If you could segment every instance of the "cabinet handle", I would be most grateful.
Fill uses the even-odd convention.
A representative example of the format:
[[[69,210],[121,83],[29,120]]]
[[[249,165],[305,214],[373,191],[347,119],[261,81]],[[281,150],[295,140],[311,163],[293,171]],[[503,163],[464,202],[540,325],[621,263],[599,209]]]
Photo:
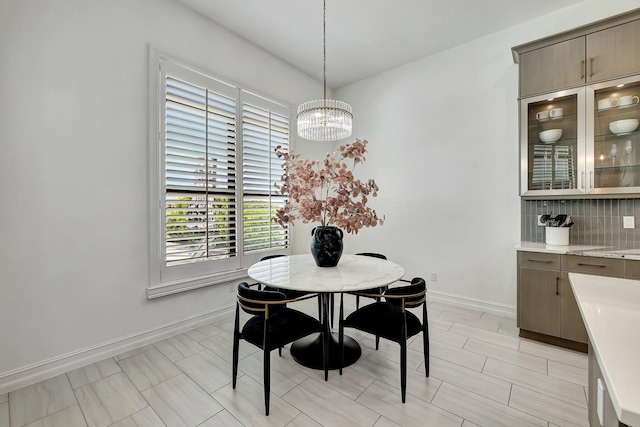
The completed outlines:
[[[559,295],[559,279],[561,278],[557,277],[556,278],[556,290],[555,294],[558,295]]]
[[[583,170],[581,173],[581,187],[579,188],[584,189],[585,176],[585,172]]]
[[[531,262],[548,263],[552,263],[552,260],[547,260],[533,259],[529,259],[527,260]]]
[[[584,80],[585,76],[585,60],[582,60],[581,63],[581,80]]]
[[[593,69],[594,69],[593,64],[594,59],[593,57],[589,59],[590,63],[590,75],[588,76],[593,77],[594,74]]]
[[[589,188],[592,189],[594,188],[593,183],[593,171],[590,171],[589,174]]]
[[[608,267],[606,265],[602,265],[586,263],[579,263],[576,265],[580,266],[593,267],[600,268],[604,268]]]

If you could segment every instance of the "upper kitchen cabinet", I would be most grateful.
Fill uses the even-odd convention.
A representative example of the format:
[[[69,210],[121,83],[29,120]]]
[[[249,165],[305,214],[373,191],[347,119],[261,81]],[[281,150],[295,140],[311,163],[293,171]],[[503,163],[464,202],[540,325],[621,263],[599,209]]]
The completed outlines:
[[[543,95],[527,98],[520,101],[521,110],[520,114],[521,192],[521,196],[563,196],[584,194],[586,173],[585,130],[585,88],[579,88],[557,92],[550,95]]]
[[[640,45],[637,41],[640,37],[640,11],[637,10],[567,32],[512,48],[514,59],[519,65],[520,80],[519,91],[521,98],[573,88],[607,80],[615,79],[640,73]]]
[[[640,75],[628,78],[609,81],[587,86],[586,91],[587,106],[585,146],[586,158],[587,187],[586,193],[594,194],[640,193],[640,157],[638,152],[640,148]]]
[[[631,22],[586,35],[586,45],[587,71],[586,75],[587,83],[591,83],[614,79],[640,73],[640,19]]]
[[[520,196],[530,198],[547,198],[612,195],[619,194],[640,194],[640,70],[640,9],[564,33],[513,48],[514,60],[520,63],[520,113],[519,118],[520,140]]]
[[[519,63],[520,77],[520,93],[521,97],[550,92],[585,85],[585,40],[583,36],[521,54]]]
[[[520,99],[520,196],[530,198],[540,198],[568,196],[591,196],[623,194],[640,194],[640,75],[625,78],[552,93]]]

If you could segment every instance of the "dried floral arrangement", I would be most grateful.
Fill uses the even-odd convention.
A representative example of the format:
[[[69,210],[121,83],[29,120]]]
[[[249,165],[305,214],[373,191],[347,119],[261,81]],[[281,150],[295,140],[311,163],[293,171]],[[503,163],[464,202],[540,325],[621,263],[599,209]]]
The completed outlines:
[[[373,227],[383,223],[384,219],[377,216],[376,211],[367,206],[368,196],[377,197],[378,187],[373,179],[362,181],[354,177],[353,172],[357,164],[365,162],[367,141],[356,139],[353,143],[340,146],[337,152],[328,152],[324,160],[307,160],[292,152],[282,152],[280,147],[275,148],[278,158],[284,159],[283,166],[284,172],[279,183],[274,184],[280,194],[287,194],[289,199],[286,205],[277,211],[275,220],[282,226],[300,219],[304,223],[315,222],[325,226],[334,225],[349,233],[357,234],[362,227]]]

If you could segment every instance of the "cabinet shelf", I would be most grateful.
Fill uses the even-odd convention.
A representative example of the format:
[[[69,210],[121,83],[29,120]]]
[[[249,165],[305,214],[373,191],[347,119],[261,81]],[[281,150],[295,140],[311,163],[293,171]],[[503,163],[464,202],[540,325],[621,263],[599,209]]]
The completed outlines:
[[[596,117],[609,117],[628,114],[630,113],[632,114],[640,108],[640,104],[635,104],[621,107],[617,106],[604,109],[598,109],[596,108],[594,113]]]
[[[577,146],[577,142],[578,142],[576,138],[568,138],[566,139],[562,138],[555,142],[546,143],[539,140],[539,139],[536,135],[536,140],[529,141],[528,145],[531,146],[540,146],[538,145],[553,147],[566,147],[570,146],[574,147]]]
[[[640,165],[636,164],[617,164],[619,165],[599,166],[595,166],[594,169],[597,172],[624,172],[625,170],[634,169],[634,170],[640,168]]]
[[[539,120],[535,118],[535,114],[531,113],[534,116],[528,120],[530,130],[531,129],[538,129],[544,130],[556,128],[561,128],[565,126],[571,126],[577,122],[577,113],[565,114],[560,118],[549,118],[545,120]]]
[[[640,130],[636,130],[636,131],[624,134],[625,135],[617,135],[612,133],[602,134],[597,134],[593,137],[595,142],[607,142],[609,141],[614,142],[622,140],[627,140],[631,139],[633,140],[637,139],[640,134]]]

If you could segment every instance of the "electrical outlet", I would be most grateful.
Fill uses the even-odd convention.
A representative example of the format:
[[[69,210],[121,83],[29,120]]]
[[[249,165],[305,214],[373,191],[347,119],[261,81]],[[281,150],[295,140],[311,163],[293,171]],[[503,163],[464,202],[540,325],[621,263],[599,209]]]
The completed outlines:
[[[537,215],[537,224],[538,226],[542,226],[546,225],[541,221],[541,217],[544,215]]]
[[[635,227],[635,217],[633,216],[623,216],[623,228],[626,229],[634,229]]]
[[[437,282],[437,273],[432,271],[430,280],[433,282]]]

